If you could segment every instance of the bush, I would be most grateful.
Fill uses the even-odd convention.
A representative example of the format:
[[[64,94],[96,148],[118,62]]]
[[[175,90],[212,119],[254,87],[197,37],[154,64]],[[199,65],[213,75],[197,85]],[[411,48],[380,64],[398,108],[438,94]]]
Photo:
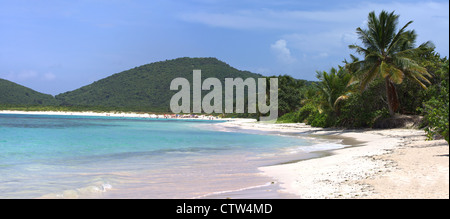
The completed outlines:
[[[438,81],[438,83],[430,87],[427,92],[431,96],[428,101],[423,102],[423,108],[420,109],[424,116],[425,121],[427,124],[425,131],[427,132],[427,136],[430,140],[439,136],[442,136],[448,143],[449,139],[449,61],[445,60],[440,67],[435,73],[435,77]]]
[[[308,103],[302,107],[297,111],[288,113],[278,118],[277,122],[280,123],[305,123],[310,124],[315,118],[317,114],[319,114],[317,107],[310,103]]]
[[[283,115],[277,119],[277,123],[298,123],[299,121],[298,122],[298,117],[299,111],[294,111],[296,112],[291,112]]]
[[[362,93],[357,92],[352,94],[345,102],[345,104],[341,107],[340,111],[339,116],[336,122],[336,126],[349,127],[353,128],[366,127],[372,127],[375,120],[381,116],[385,115],[387,111],[385,103],[381,100],[381,96],[380,92],[382,84],[378,83],[379,84],[374,84],[371,88],[367,90]]]
[[[423,110],[425,119],[428,125],[425,129],[427,136],[429,140],[436,138],[438,136],[442,136],[448,143],[449,139],[449,101],[448,86],[446,87],[442,87],[440,95],[438,97],[434,97],[428,101],[424,102],[424,106]]]
[[[303,122],[308,123],[308,121],[313,121],[308,119],[311,115],[314,115],[318,113],[318,111],[317,107],[310,103],[311,104],[307,104],[301,108],[298,112],[297,116],[297,120],[300,122]]]
[[[322,127],[324,128],[334,126],[334,116],[332,116],[332,113],[328,112],[324,112],[320,113],[319,112],[312,114],[313,116],[313,118],[310,124],[311,126],[316,127]]]
[[[448,92],[447,94],[447,101],[439,100],[434,98],[424,103],[424,109],[425,115],[424,117],[429,126],[424,129],[426,130],[428,139],[430,140],[440,135],[448,142],[449,140],[449,111]]]

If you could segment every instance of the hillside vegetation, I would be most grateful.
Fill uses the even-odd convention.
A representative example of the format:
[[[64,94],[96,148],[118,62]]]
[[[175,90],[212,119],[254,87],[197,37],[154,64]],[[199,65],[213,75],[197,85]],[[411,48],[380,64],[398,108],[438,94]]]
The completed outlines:
[[[44,94],[23,86],[7,80],[0,79],[0,105],[6,106],[17,105],[25,106],[26,105],[39,105],[43,106],[56,105],[59,103],[52,95]]]
[[[192,91],[192,73],[195,68],[201,70],[203,80],[210,77],[218,78],[224,84],[225,78],[258,78],[263,76],[251,72],[239,70],[215,58],[184,58],[169,60],[147,64],[129,70],[114,74],[110,76],[78,89],[54,96],[39,93],[23,86],[4,80],[1,81],[0,88],[0,109],[33,110],[62,110],[77,111],[82,110],[105,111],[126,111],[149,112],[170,112],[170,99],[177,91],[170,91],[170,85],[171,81],[178,77],[186,78],[191,84],[191,93]],[[208,91],[203,91],[201,95],[205,95]]]
[[[194,69],[200,69],[202,72],[202,79],[214,77],[224,82],[224,78],[233,78],[237,77],[246,78],[251,77],[255,78],[261,76],[250,72],[238,70],[215,58],[178,58],[178,59],[163,61],[140,66],[120,73],[115,74],[73,91],[68,92],[57,95],[56,99],[60,101],[62,106],[80,106],[131,111],[170,112],[170,98],[178,91],[170,91],[170,82],[177,77],[182,77],[188,79],[192,83],[192,73]]]

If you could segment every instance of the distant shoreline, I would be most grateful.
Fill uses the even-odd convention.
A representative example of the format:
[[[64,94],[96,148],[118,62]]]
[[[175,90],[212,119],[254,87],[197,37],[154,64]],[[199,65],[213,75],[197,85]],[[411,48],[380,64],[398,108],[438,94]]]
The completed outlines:
[[[117,117],[136,118],[144,118],[167,119],[188,119],[209,120],[232,121],[237,119],[231,118],[223,118],[215,116],[209,115],[199,115],[191,116],[187,114],[179,114],[179,115],[171,113],[171,114],[166,113],[166,114],[141,113],[133,112],[104,112],[82,111],[78,112],[66,111],[27,111],[5,110],[0,110],[0,114],[12,114],[35,115],[57,115],[90,116]],[[256,121],[255,119],[251,121]]]

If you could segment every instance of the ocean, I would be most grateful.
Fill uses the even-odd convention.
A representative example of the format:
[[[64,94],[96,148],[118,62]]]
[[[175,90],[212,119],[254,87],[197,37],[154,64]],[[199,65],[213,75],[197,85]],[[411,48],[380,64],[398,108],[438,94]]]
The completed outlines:
[[[256,168],[317,156],[311,152],[342,147],[338,141],[322,140],[305,136],[227,128],[220,126],[221,121],[107,117],[50,115],[0,114],[0,198],[171,198],[225,198],[229,194],[257,188],[270,187],[272,179],[262,176]]]

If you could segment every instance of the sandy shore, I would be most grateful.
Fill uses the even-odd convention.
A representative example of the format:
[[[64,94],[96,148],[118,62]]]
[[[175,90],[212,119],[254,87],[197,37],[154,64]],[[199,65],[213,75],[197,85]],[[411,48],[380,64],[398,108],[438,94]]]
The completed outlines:
[[[244,119],[223,119],[229,122],[219,124],[230,127],[268,131],[287,132],[304,135],[318,135],[344,139],[347,145],[354,145],[356,146],[330,151],[332,155],[298,162],[273,166],[259,167],[263,175],[273,178],[276,188],[290,197],[294,195],[301,198],[444,198],[449,199],[449,144],[444,140],[426,141],[424,130],[409,129],[361,130],[345,130],[314,128],[304,124],[278,124],[258,123],[254,120]],[[38,112],[0,111],[0,113],[13,114],[77,115],[90,116],[101,116],[165,118],[161,115],[132,113],[60,112]],[[202,118],[197,119],[209,119],[208,117]]]
[[[20,111],[4,110],[0,110],[0,114],[18,114],[41,115],[63,115],[86,116],[94,116],[117,117],[140,118],[154,118],[163,119],[167,118],[174,119],[190,119],[213,120],[225,120],[227,121],[231,119],[224,119],[207,115],[199,115],[198,117],[194,118],[172,117],[173,114],[153,114],[145,113],[125,112],[127,113],[121,112],[92,112],[88,111],[84,112],[59,111]]]
[[[224,124],[225,126],[270,131],[276,131],[312,135],[331,136],[339,138],[350,138],[363,143],[358,146],[331,151],[332,155],[293,163],[266,167],[261,167],[262,174],[274,178],[281,188],[281,192],[297,195],[301,198],[444,198],[449,199],[449,146],[445,140],[426,141],[424,130],[408,129],[362,130],[340,130],[315,128],[302,124],[267,124],[252,122],[235,121]]]

